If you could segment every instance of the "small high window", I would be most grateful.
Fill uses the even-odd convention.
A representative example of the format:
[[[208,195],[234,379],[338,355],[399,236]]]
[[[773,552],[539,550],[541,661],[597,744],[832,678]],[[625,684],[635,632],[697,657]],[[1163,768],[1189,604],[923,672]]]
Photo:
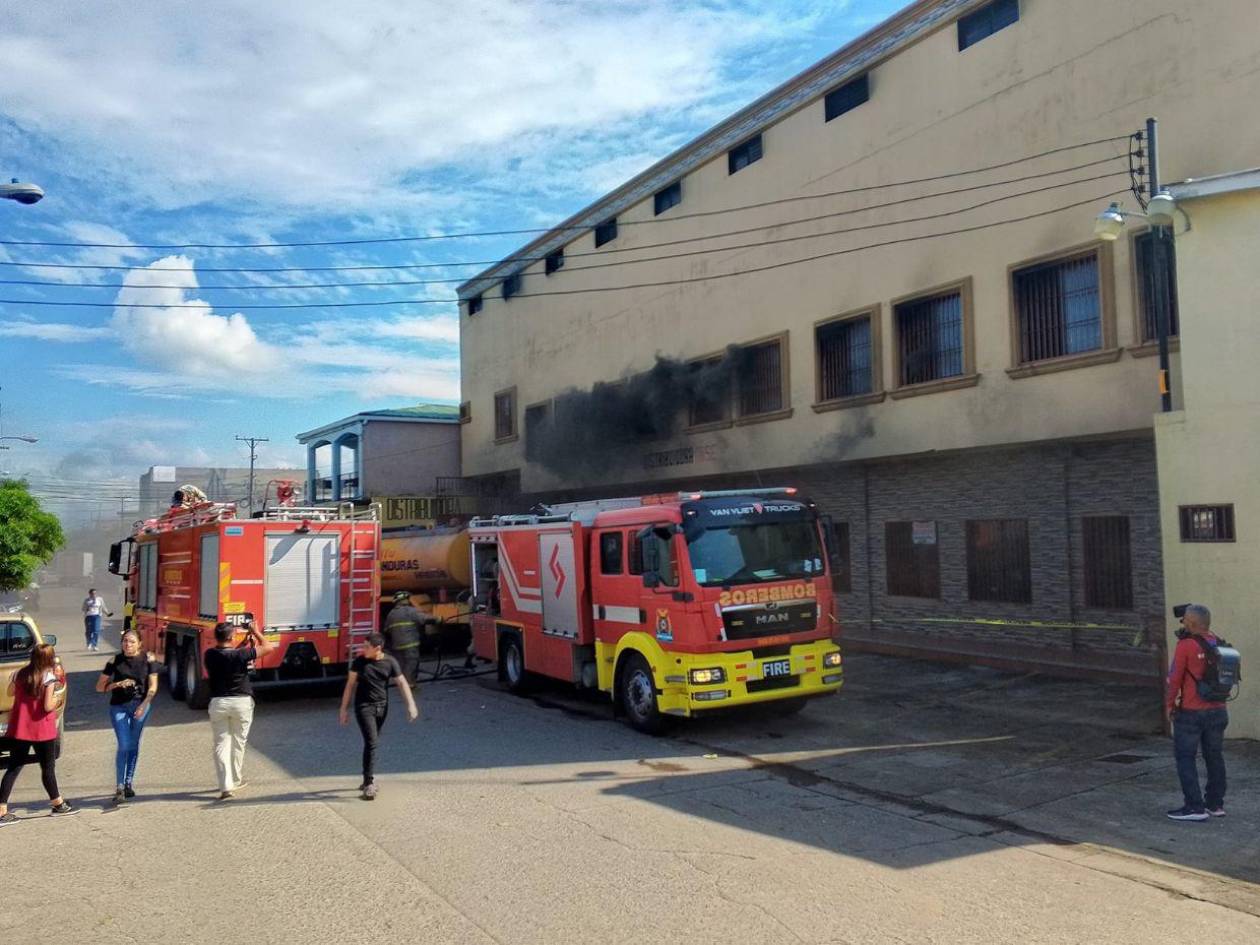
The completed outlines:
[[[728,174],[733,174],[739,171],[761,159],[763,155],[762,136],[758,134],[728,151]]]
[[[522,283],[522,274],[517,272],[503,280],[502,287],[502,295],[505,300],[510,298],[520,292]]]
[[[594,243],[597,248],[613,240],[617,237],[617,221],[615,217],[607,220],[597,225],[594,231]]]
[[[544,263],[545,274],[549,275],[554,273],[563,267],[565,263],[564,250],[560,249],[546,255]]]
[[[964,375],[966,368],[964,341],[964,302],[961,290],[952,289],[943,293],[902,302],[894,306],[894,325],[897,333],[898,385],[905,386],[926,383]]]
[[[481,312],[483,308],[483,298],[481,294],[471,297],[468,301],[468,313],[470,316],[475,315]]]
[[[1018,0],[994,0],[958,20],[958,49],[962,51],[1004,28],[1017,22],[1019,18],[1019,7]]]
[[[742,363],[736,373],[736,406],[739,417],[747,417],[776,412],[782,410],[786,403],[784,338],[780,337],[770,341],[744,347],[741,356]]]
[[[869,75],[865,73],[826,94],[824,99],[825,121],[829,122],[869,100]]]
[[[872,353],[872,319],[870,313],[862,316],[820,324],[815,330],[818,371],[818,395],[820,403],[872,393],[873,388]]]
[[[494,394],[494,403],[495,440],[499,441],[511,439],[516,436],[516,388],[511,388]]]
[[[1179,506],[1180,532],[1180,541],[1185,542],[1235,542],[1234,508],[1232,504],[1208,506]]]
[[[1098,250],[1092,250],[1087,253],[1013,270],[1012,289],[1016,312],[1020,363],[1028,363],[1098,350],[1104,346],[1103,307]]]
[[[680,204],[682,200],[682,194],[681,181],[676,181],[654,195],[654,214],[659,215],[669,209]]]

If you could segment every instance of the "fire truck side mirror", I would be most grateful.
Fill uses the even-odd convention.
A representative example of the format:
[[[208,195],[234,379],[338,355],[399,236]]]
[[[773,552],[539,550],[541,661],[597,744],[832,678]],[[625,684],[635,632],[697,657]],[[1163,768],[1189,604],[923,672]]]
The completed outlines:
[[[119,575],[120,570],[121,559],[122,551],[122,542],[117,542],[110,545],[107,569],[111,574]]]

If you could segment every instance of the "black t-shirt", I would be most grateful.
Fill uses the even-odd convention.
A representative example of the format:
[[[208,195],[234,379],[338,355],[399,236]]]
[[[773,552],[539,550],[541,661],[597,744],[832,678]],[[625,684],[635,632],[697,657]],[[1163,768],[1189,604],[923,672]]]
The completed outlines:
[[[257,658],[256,648],[250,646],[238,648],[223,648],[215,647],[206,651],[205,662],[212,697],[253,696],[252,685],[248,675],[248,664]]]
[[[121,654],[117,655],[107,662],[102,672],[111,678],[111,682],[120,682],[127,679],[135,681],[135,686],[131,688],[122,688],[110,690],[110,705],[124,705],[134,701],[142,700],[147,694],[149,676],[158,672],[156,664],[148,658],[146,654],[140,653],[133,657],[127,657]]]
[[[387,705],[390,682],[403,674],[397,661],[392,656],[384,655],[378,660],[371,660],[361,655],[351,663],[351,671],[359,675],[354,698],[354,706],[369,705]]]

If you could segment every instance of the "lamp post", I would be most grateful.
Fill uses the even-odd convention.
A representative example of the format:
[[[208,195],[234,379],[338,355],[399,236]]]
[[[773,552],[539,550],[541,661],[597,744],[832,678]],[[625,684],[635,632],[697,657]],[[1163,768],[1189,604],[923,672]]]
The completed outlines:
[[[9,183],[0,183],[0,198],[12,200],[21,204],[30,205],[39,202],[45,195],[41,187],[35,184],[20,182],[17,178],[13,178]]]
[[[1169,283],[1171,226],[1176,205],[1172,195],[1161,190],[1158,173],[1157,122],[1153,117],[1146,121],[1147,191],[1151,196],[1141,214],[1123,211],[1118,203],[1113,203],[1095,219],[1095,236],[1107,241],[1114,241],[1122,234],[1128,217],[1144,218],[1150,225],[1152,236],[1151,273],[1151,299],[1155,312],[1159,367],[1159,377],[1162,412],[1172,411],[1169,345],[1171,302]]]

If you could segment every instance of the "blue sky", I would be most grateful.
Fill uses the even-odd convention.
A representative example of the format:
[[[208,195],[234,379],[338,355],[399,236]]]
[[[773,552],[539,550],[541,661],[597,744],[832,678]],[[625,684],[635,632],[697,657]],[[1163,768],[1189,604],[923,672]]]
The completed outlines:
[[[898,10],[899,0],[751,3],[734,0],[488,0],[454,4],[437,0],[250,0],[216,0],[197,6],[145,0],[91,4],[46,0],[6,8],[0,53],[0,175],[38,182],[48,196],[34,207],[0,201],[0,298],[1,432],[36,434],[41,441],[0,452],[0,471],[26,475],[48,495],[71,490],[115,507],[149,465],[243,465],[247,454],[235,434],[264,435],[263,465],[302,464],[294,434],[364,408],[459,400],[455,284],[289,289],[309,283],[461,279],[527,240],[513,237],[283,249],[147,249],[135,244],[259,243],[419,236],[552,225],[748,102]],[[421,298],[432,304],[258,311],[242,307],[269,303],[316,305]],[[373,271],[248,273],[243,268],[386,266]],[[11,242],[120,244],[114,248],[15,245]],[[93,503],[66,500],[56,510],[85,512]],[[35,263],[112,267],[101,269],[40,268]],[[124,302],[193,307],[120,308]]]

